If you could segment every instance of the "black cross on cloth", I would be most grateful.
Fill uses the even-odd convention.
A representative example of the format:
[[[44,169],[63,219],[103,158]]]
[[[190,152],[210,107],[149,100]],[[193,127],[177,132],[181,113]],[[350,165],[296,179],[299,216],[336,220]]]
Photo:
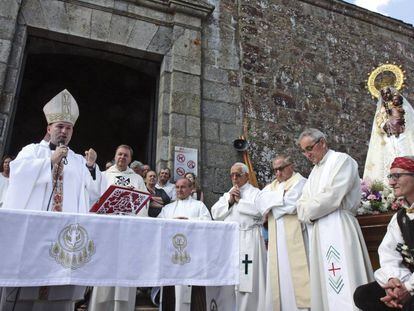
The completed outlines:
[[[248,264],[251,264],[252,262],[252,260],[248,260],[248,254],[245,254],[245,260],[242,261],[242,262],[245,266],[245,273],[247,276],[248,272]]]
[[[116,176],[115,185],[122,186],[129,186],[130,184],[130,178],[122,176]]]

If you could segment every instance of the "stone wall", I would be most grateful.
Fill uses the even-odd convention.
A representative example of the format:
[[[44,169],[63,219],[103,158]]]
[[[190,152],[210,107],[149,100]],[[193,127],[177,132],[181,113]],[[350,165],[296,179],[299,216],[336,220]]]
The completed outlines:
[[[295,145],[295,140],[304,127],[316,127],[327,133],[330,144],[336,150],[347,152],[357,160],[362,174],[376,103],[365,88],[367,75],[373,68],[388,61],[403,65],[407,73],[406,87],[403,93],[413,104],[414,100],[414,29],[409,25],[359,8],[341,1],[308,0],[304,1],[273,0],[253,1],[210,0],[216,9],[204,28],[203,116],[203,134],[206,178],[203,185],[214,192],[222,192],[224,178],[229,186],[227,169],[239,156],[232,150],[231,141],[243,131],[243,116],[247,126],[247,135],[251,144],[250,154],[260,182],[265,184],[271,177],[269,161],[275,155],[282,152],[292,154],[297,162],[299,171],[306,175],[310,172],[311,167]]]
[[[13,126],[13,116],[16,110],[18,81],[20,77],[26,41],[29,36],[35,36],[118,54],[131,56],[143,60],[159,62],[160,66],[158,89],[157,129],[153,134],[156,138],[156,160],[157,168],[166,165],[172,166],[174,146],[186,146],[200,149],[201,115],[201,88],[200,84],[201,66],[201,20],[215,8],[203,1],[176,0],[172,1],[148,0],[144,1],[110,0],[27,0],[23,1],[11,0],[3,0],[0,5],[0,153],[3,152]]]
[[[349,153],[358,161],[362,172],[375,106],[365,87],[368,72],[385,61],[400,63],[408,73],[404,93],[412,103],[414,96],[411,90],[414,85],[414,30],[412,26],[337,0],[96,0],[1,0],[0,5],[0,152],[10,132],[15,108],[15,98],[27,36],[35,34],[55,40],[127,55],[160,63],[158,95],[156,161],[158,167],[165,164],[172,165],[174,145],[199,148],[200,176],[209,206],[230,187],[229,170],[231,164],[241,159],[241,155],[233,149],[232,142],[240,135],[246,135],[250,142],[250,154],[261,185],[272,179],[268,161],[275,155],[282,152],[293,154],[300,171],[307,176],[311,167],[295,145],[295,139],[304,128],[310,126],[319,128],[327,133],[332,147]]]

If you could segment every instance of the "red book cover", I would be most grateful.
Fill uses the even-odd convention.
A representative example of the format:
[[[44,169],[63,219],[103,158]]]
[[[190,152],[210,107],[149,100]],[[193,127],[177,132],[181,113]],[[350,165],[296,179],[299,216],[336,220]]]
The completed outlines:
[[[98,201],[94,204],[90,210],[90,212],[101,214],[138,214],[139,212],[145,205],[152,196],[148,193],[139,191],[128,188],[112,185],[105,191],[105,192]]]

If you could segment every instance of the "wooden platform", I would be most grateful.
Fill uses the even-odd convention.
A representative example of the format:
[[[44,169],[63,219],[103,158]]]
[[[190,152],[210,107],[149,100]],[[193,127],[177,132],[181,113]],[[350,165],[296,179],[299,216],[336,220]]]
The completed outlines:
[[[360,225],[368,250],[371,262],[374,270],[378,269],[379,267],[378,248],[386,232],[388,224],[392,217],[394,212],[389,213],[385,213],[376,215],[365,215],[357,216],[358,221]]]

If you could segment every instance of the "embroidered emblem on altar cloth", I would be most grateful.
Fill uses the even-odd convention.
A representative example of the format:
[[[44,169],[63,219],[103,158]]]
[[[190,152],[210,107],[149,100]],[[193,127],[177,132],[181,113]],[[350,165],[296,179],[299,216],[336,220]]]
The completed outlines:
[[[130,184],[130,178],[122,176],[115,176],[116,180],[115,180],[114,184],[120,186],[129,186]]]
[[[62,229],[58,235],[58,240],[52,244],[49,250],[50,256],[55,259],[55,261],[64,267],[74,270],[83,266],[88,262],[95,253],[95,246],[93,241],[89,239],[86,229],[79,224],[70,224]]]
[[[218,311],[218,307],[216,302],[215,299],[212,299],[210,305],[210,311]]]
[[[330,245],[326,254],[326,261],[328,273],[328,280],[330,288],[332,288],[335,293],[338,294],[340,293],[344,286],[344,284],[341,265],[342,265],[341,256],[339,252],[334,246]]]
[[[172,261],[174,264],[178,264],[183,265],[190,262],[191,261],[191,257],[190,256],[185,249],[187,245],[187,239],[184,234],[179,233],[174,235],[172,239],[172,243],[173,245],[176,250],[172,256]]]

